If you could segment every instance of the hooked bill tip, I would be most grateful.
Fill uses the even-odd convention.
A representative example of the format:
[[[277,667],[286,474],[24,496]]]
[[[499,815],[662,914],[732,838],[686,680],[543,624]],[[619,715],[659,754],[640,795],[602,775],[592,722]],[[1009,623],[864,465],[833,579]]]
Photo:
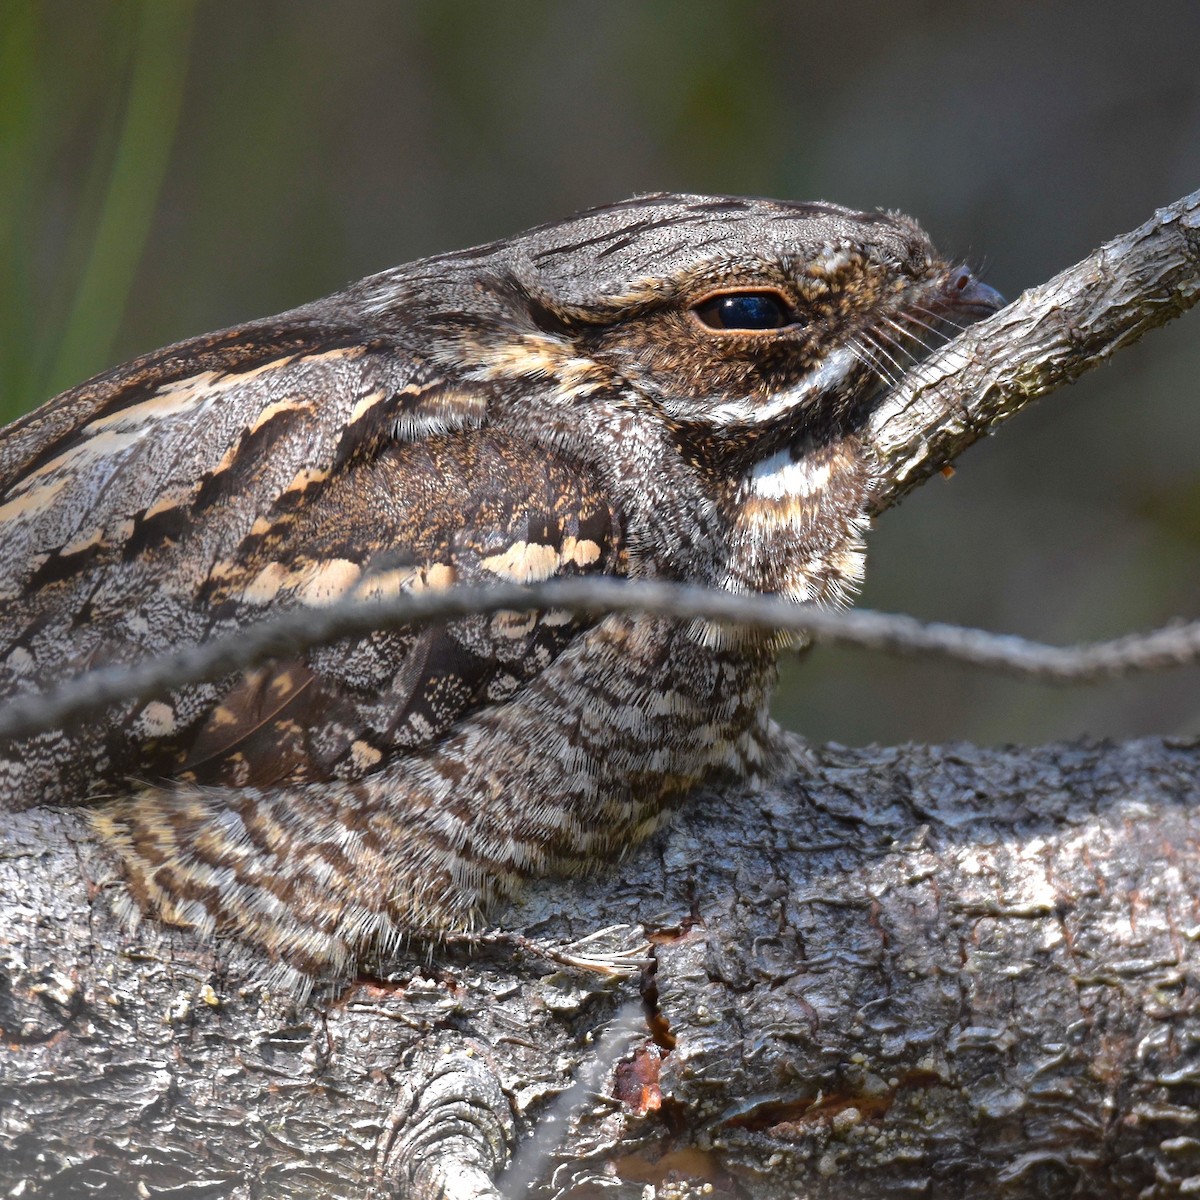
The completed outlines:
[[[977,279],[973,273],[964,268],[950,274],[944,289],[944,295],[947,306],[959,312],[965,311],[978,318],[989,315],[1004,307],[1007,302],[1001,294],[995,289]]]

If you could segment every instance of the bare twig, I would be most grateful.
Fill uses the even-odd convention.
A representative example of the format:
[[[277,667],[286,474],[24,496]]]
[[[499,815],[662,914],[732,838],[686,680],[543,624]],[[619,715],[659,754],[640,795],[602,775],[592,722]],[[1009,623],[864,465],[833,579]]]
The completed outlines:
[[[292,656],[339,639],[411,623],[507,610],[558,609],[582,613],[646,613],[669,618],[710,620],[740,626],[805,634],[814,640],[900,654],[929,654],[1047,682],[1074,683],[1189,664],[1200,660],[1200,621],[1091,645],[1061,648],[1014,637],[864,610],[839,612],[792,604],[770,596],[733,594],[690,585],[598,577],[556,580],[532,586],[503,585],[401,595],[384,601],[345,600],[321,609],[296,611],[152,661],[92,671],[43,693],[13,698],[0,713],[0,738],[16,737],[58,726],[114,702],[158,697],[182,685],[245,669],[282,656]]]
[[[788,604],[771,597],[736,595],[655,581],[578,578],[529,587],[503,586],[401,596],[387,603],[345,601],[323,609],[294,612],[224,638],[147,663],[93,671],[42,694],[13,698],[0,714],[0,739],[22,736],[59,725],[114,702],[157,697],[187,683],[212,678],[374,629],[508,609],[557,608],[583,613],[640,612],[802,633],[815,640],[906,654],[930,654],[1046,682],[1074,683],[1192,663],[1200,657],[1200,621],[1088,646],[1057,648],[1013,637],[865,611],[838,613]],[[1106,360],[1116,351],[1200,301],[1200,191],[1160,211],[1145,225],[1106,244],[1086,259],[953,340],[903,379],[877,410],[868,432],[879,466],[873,511],[881,512],[987,432],[1037,398]]]
[[[510,1199],[528,1195],[530,1188],[543,1177],[547,1166],[570,1132],[571,1122],[595,1101],[596,1094],[615,1064],[645,1032],[645,1018],[641,1001],[628,1001],[621,1008],[599,1038],[593,1056],[582,1064],[581,1070],[572,1085],[559,1095],[540,1119],[530,1138],[520,1146],[511,1164],[497,1182],[500,1195]]]

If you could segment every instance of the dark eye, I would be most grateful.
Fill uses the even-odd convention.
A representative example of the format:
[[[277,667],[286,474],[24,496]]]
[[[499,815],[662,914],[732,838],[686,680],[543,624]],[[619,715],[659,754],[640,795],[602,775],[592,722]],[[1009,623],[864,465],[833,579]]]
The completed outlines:
[[[703,324],[711,329],[756,331],[776,329],[796,323],[797,318],[781,295],[773,292],[743,292],[717,295],[696,305],[693,310]]]

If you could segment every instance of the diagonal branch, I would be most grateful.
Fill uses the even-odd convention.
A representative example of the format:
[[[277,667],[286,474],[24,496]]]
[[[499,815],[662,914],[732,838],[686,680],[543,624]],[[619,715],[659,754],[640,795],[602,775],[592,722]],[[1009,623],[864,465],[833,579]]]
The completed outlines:
[[[908,373],[875,412],[869,429],[879,467],[873,512],[882,512],[1030,402],[1078,378],[1151,329],[1166,324],[1200,301],[1200,190],[1159,211],[1142,226],[1107,243],[1048,282],[1023,293],[1015,302],[964,332]]]

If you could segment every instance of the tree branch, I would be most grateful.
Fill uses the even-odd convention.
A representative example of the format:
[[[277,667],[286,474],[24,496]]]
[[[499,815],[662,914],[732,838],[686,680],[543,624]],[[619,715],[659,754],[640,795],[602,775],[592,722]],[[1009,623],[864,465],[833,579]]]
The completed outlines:
[[[78,811],[24,811],[8,818],[0,867],[0,1177],[10,1195],[55,1197],[165,1195],[361,1200],[369,1194],[498,1199],[496,1178],[519,1144],[536,1139],[517,1172],[534,1168],[538,1195],[640,1200],[651,1183],[664,1195],[839,1200],[920,1194],[1163,1200],[1184,1195],[1200,1170],[1200,784],[1200,746],[1148,740],[1123,746],[1067,745],[1001,750],[962,747],[805,751],[799,768],[759,794],[698,794],[673,826],[599,878],[539,881],[496,919],[524,938],[477,936],[377,966],[337,993],[292,1013],[264,993],[256,965],[151,921],[131,936],[102,901],[113,875]],[[643,1014],[633,1048],[578,1093],[571,1088],[609,1060],[629,1001]],[[618,970],[567,969],[565,957],[602,963],[609,954]],[[633,976],[623,966],[631,948],[652,965]]]
[[[1180,316],[1200,300],[1200,190],[1160,210],[1142,226],[1111,241],[1043,285],[1029,290],[1001,311],[965,331],[909,373],[873,414],[870,431],[879,467],[873,510],[880,513],[1034,400],[1073,381],[1149,331]]]
[[[866,610],[834,611],[793,604],[767,596],[744,595],[663,581],[594,578],[556,580],[529,586],[503,584],[399,595],[384,601],[342,600],[325,608],[300,610],[252,625],[224,637],[130,667],[107,667],[86,673],[45,692],[13,697],[0,712],[0,739],[20,737],[61,726],[115,702],[154,699],[184,685],[256,666],[276,657],[296,655],[340,639],[407,624],[504,610],[559,609],[578,613],[637,612],[803,634],[816,641],[903,655],[930,655],[1048,683],[1078,683],[1193,664],[1200,659],[1200,620],[1108,641],[1072,647],[1058,647],[1017,637]]]

